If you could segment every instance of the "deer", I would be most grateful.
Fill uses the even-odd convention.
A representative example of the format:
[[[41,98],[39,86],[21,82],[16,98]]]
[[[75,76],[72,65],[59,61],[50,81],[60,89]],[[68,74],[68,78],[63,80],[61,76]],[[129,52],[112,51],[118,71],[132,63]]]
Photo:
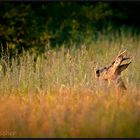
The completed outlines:
[[[125,51],[119,52],[117,56],[110,65],[104,67],[96,70],[95,72],[96,78],[97,78],[102,81],[108,81],[108,83],[111,83],[112,82],[114,86],[118,89],[123,90],[123,91],[127,89],[121,77],[121,73],[129,66],[132,61],[132,56],[128,56],[126,50]],[[124,61],[128,61],[129,59],[129,62],[125,62],[124,64]]]

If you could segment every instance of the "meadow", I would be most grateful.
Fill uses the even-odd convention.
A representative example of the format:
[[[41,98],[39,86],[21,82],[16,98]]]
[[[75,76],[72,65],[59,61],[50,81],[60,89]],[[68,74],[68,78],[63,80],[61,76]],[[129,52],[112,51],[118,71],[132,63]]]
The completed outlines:
[[[81,44],[79,47],[74,44],[69,48],[64,44],[58,48],[52,49],[47,49],[44,54],[37,57],[35,52],[24,52],[23,55],[13,58],[10,64],[6,62],[4,57],[1,58],[0,85],[0,137],[59,137],[63,138],[82,137],[90,137],[97,138],[102,137],[106,138],[115,137],[123,138],[136,137],[140,137],[140,91],[139,93],[140,85],[140,76],[139,72],[140,68],[140,36],[129,33],[116,35],[103,36],[89,44]],[[112,62],[112,61],[119,51],[126,49],[133,56],[133,60],[129,67],[122,74],[124,80],[128,90],[124,93],[118,93],[112,88],[100,85],[98,80],[95,77],[95,69],[106,65]],[[36,56],[36,62],[33,60]]]

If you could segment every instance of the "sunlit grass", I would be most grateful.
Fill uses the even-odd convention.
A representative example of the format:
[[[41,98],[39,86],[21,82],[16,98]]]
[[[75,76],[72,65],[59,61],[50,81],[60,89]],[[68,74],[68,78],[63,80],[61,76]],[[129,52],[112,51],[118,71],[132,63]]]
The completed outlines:
[[[1,59],[2,68],[0,78],[0,137],[79,137],[140,137],[140,94],[139,92],[140,76],[139,72],[140,68],[139,62],[140,48],[140,41],[138,36],[136,37],[122,35],[118,38],[112,37],[112,41],[106,38],[102,38],[88,45],[84,44],[78,47],[79,49],[74,48],[74,44],[69,50],[65,44],[59,49],[50,49],[43,54],[37,57],[36,61],[33,60],[37,55],[33,52],[24,53],[23,55],[13,59],[10,65],[6,63],[4,58]],[[113,58],[117,55],[120,49],[127,49],[130,54],[134,57],[131,65],[124,71],[122,75],[128,89],[126,92],[118,92],[113,89],[106,86],[100,85],[94,74],[95,73],[95,69],[106,65],[112,62]],[[9,132],[14,132],[14,134],[10,136]],[[7,130],[8,132],[4,135]]]
[[[134,95],[130,92],[122,95],[117,93],[111,92],[107,93],[97,93],[81,90],[74,89],[72,90],[64,89],[60,91],[57,89],[51,92],[53,93],[48,95],[43,91],[41,95],[36,93],[24,96],[17,96],[1,97],[1,105],[0,109],[1,113],[0,118],[1,121],[0,130],[14,131],[15,133],[14,137],[140,137],[140,125],[139,127],[140,120],[140,97],[139,92],[135,91]]]

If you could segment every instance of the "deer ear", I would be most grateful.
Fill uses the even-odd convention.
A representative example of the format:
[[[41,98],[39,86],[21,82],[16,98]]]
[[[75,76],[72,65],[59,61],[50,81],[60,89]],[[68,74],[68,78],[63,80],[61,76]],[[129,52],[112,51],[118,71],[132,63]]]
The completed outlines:
[[[131,62],[130,62],[126,64],[124,64],[119,66],[118,69],[119,73],[120,73],[126,69]]]

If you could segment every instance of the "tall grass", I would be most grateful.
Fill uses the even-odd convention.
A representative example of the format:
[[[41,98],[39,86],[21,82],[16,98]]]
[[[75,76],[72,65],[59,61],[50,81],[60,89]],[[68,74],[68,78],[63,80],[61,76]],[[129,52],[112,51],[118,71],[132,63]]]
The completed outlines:
[[[89,44],[84,44],[75,48],[74,44],[69,50],[65,44],[58,49],[50,49],[43,54],[38,56],[36,62],[34,60],[36,53],[25,52],[23,55],[13,59],[10,65],[6,62],[4,58],[1,58],[1,64],[2,68],[0,74],[0,98],[1,102],[0,111],[0,136],[3,137],[140,137],[140,95],[139,91],[140,77],[139,73],[140,67],[139,63],[140,61],[139,57],[140,53],[140,41],[139,36],[132,36],[128,34],[126,35],[122,34],[122,36],[112,35],[110,40],[108,37],[102,36],[97,40]],[[127,70],[123,72],[123,77],[128,89],[125,93],[116,93],[113,88],[109,88],[106,86],[100,85],[98,81],[95,79],[94,72],[96,68],[104,66],[112,61],[112,60],[118,53],[120,49],[126,49],[131,53],[134,58],[132,63]],[[12,131],[14,131],[13,135],[8,134]],[[7,131],[10,132],[4,135]]]

